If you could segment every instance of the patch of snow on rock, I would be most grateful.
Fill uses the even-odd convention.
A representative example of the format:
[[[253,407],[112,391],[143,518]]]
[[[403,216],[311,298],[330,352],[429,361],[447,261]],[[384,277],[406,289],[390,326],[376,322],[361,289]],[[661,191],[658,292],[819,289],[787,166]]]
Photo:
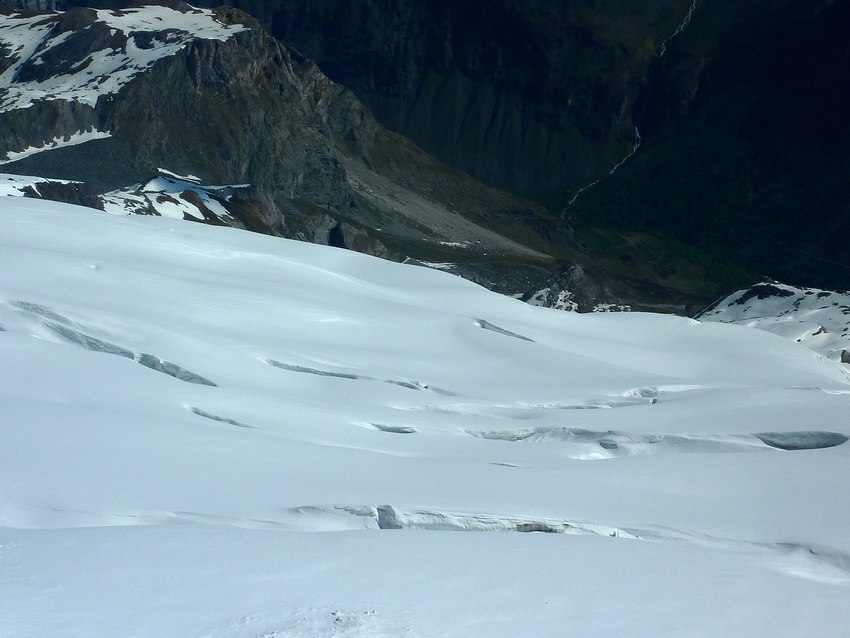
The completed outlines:
[[[162,175],[129,187],[112,191],[103,195],[104,208],[107,213],[119,215],[155,215],[177,219],[184,219],[231,225],[236,224],[226,206],[231,191],[246,185],[222,186],[202,186],[197,178],[190,176],[191,181],[176,177],[174,173],[160,168]]]
[[[40,177],[0,173],[0,197],[7,196],[23,197],[27,195],[28,190],[37,194],[39,185],[49,183],[68,184],[75,183],[65,180],[51,179]]]
[[[13,62],[0,77],[0,112],[26,108],[39,100],[66,100],[94,106],[101,96],[116,93],[136,76],[161,59],[175,55],[192,40],[200,39],[224,41],[246,28],[242,25],[225,25],[217,21],[213,11],[193,9],[183,11],[163,6],[144,6],[121,11],[91,10],[93,21],[84,28],[57,33],[63,13],[43,14],[32,16],[17,14],[4,17],[0,29],[0,45]],[[54,75],[42,76],[37,71],[47,57],[62,57],[62,49],[74,46],[74,55],[67,58],[83,60]]]
[[[850,364],[850,293],[792,286],[775,282],[759,284],[736,292],[721,300],[697,316],[700,321],[713,321],[738,324],[771,332],[806,346],[834,361]]]

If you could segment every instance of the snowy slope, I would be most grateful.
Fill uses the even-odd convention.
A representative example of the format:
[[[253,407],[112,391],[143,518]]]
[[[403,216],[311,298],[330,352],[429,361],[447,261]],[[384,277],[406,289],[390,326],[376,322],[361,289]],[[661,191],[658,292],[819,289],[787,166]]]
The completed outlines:
[[[850,621],[850,495],[847,490],[850,383],[842,367],[786,339],[742,327],[639,313],[583,315],[533,307],[431,269],[381,261],[355,253],[160,217],[116,216],[39,200],[8,197],[0,200],[0,504],[0,636],[119,636],[844,636]]]
[[[850,293],[798,287],[777,283],[767,284],[758,284],[750,288],[738,291],[713,305],[698,316],[699,321],[721,321],[765,330],[802,344],[835,361],[850,363]]]

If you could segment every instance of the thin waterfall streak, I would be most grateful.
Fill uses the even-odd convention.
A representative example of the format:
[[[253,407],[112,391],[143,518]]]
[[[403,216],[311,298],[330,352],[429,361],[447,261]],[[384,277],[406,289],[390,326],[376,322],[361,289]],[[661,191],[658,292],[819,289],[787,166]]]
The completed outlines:
[[[681,23],[677,27],[675,31],[663,41],[661,47],[660,46],[659,58],[664,56],[667,50],[667,44],[673,39],[683,32],[684,30],[690,23],[699,0],[693,0],[685,17]]]
[[[659,52],[659,59],[664,56],[667,51],[667,44],[685,30],[692,20],[695,11],[700,0],[693,0],[684,18],[674,31],[662,43]],[[631,151],[609,170],[606,176],[611,176],[637,153],[641,145],[641,135],[638,126],[635,124],[634,131],[635,141]],[[584,192],[598,184],[604,178],[600,178],[583,186],[577,190],[564,208],[561,213],[561,218],[565,219],[568,210]]]
[[[624,157],[609,171],[608,175],[613,175],[617,170],[637,153],[641,145],[641,141],[642,141],[640,132],[637,126],[635,125],[634,130],[635,141],[631,151]]]

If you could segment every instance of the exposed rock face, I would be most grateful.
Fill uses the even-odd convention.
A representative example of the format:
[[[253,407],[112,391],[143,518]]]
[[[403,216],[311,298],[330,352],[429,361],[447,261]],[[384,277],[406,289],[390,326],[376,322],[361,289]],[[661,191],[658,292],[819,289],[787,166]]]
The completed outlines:
[[[534,305],[569,311],[587,312],[596,311],[629,311],[631,307],[615,297],[599,278],[589,273],[578,264],[552,273],[542,288],[528,291],[522,295],[521,300]]]
[[[0,6],[7,7],[11,9],[26,10],[32,11],[55,10],[65,8],[65,3],[61,0],[6,0],[0,2]]]
[[[661,303],[677,290],[706,300],[767,275],[788,282],[842,288],[850,283],[850,270],[843,239],[850,231],[850,136],[845,122],[850,100],[844,79],[850,58],[844,26],[850,21],[850,4],[831,0],[696,0],[653,0],[629,3],[612,0],[537,0],[533,2],[453,0],[379,2],[371,0],[231,0],[254,13],[274,35],[314,60],[332,79],[350,87],[380,121],[456,167],[513,192],[529,195],[560,213],[577,189],[601,177],[566,213],[581,228],[592,253],[614,277],[644,279]],[[349,107],[330,90],[317,103],[324,111],[322,122],[349,155],[360,153],[379,174],[388,171],[421,195],[442,190],[441,171],[421,170],[414,180],[403,177],[414,156],[386,151],[399,145],[356,100]],[[563,237],[539,214],[525,215],[506,205],[491,205],[475,221],[495,225],[512,224],[512,233],[527,223],[548,254]],[[53,105],[41,105],[37,117],[62,132],[73,122],[84,132],[93,122],[83,107],[73,114]],[[128,6],[123,0],[7,0],[18,7]],[[345,194],[334,185],[334,172],[346,162],[337,154],[336,163],[310,169],[327,180],[313,190],[329,187],[329,199],[345,209]],[[640,128],[643,143],[638,153],[611,177],[604,176],[632,148],[634,124]],[[354,202],[366,193],[364,163],[346,173],[356,185]],[[693,5],[696,9],[687,28],[661,48]],[[381,197],[383,210],[397,213],[393,197]],[[619,234],[627,249],[612,252],[612,237]],[[474,210],[476,198],[466,198],[456,209]],[[454,196],[463,197],[470,189],[453,187]]]
[[[659,57],[663,40],[674,32],[692,4],[691,0],[635,2],[538,0],[534,2],[457,0],[377,2],[362,0],[233,0],[257,14],[276,36],[313,58],[335,80],[351,87],[384,124],[406,135],[437,156],[490,183],[536,197],[559,210],[578,187],[604,175],[631,147],[635,123],[644,141],[637,156],[582,197],[574,214],[588,225],[647,231],[704,250],[703,262],[717,256],[749,272],[799,284],[842,288],[850,283],[850,267],[843,239],[850,231],[850,132],[845,124],[850,102],[845,79],[850,57],[845,25],[850,24],[850,3],[831,0],[697,0],[692,20]]]

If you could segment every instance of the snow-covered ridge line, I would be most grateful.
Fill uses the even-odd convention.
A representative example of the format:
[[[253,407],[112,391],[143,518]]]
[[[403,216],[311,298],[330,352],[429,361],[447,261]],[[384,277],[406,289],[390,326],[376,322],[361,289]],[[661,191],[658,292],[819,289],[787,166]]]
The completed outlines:
[[[41,100],[66,100],[94,106],[100,97],[118,92],[125,84],[163,58],[173,56],[193,40],[200,39],[224,41],[247,28],[243,25],[226,25],[218,22],[214,11],[196,9],[182,11],[162,6],[144,6],[120,11],[77,9],[79,19],[89,21],[86,26],[60,32],[64,14],[60,12],[30,16],[23,14],[4,15],[0,29],[0,46],[4,47],[13,61],[0,77],[0,112],[26,108]],[[53,66],[44,64],[47,58],[74,60],[82,60],[53,75],[44,75],[42,68]],[[73,50],[74,55],[63,55],[64,49]]]
[[[105,131],[100,131],[94,128],[84,131],[77,131],[67,136],[57,137],[50,141],[46,142],[42,146],[29,147],[20,151],[6,151],[6,160],[0,160],[0,165],[11,163],[43,152],[81,144],[94,140],[105,139],[111,137],[111,132]]]

